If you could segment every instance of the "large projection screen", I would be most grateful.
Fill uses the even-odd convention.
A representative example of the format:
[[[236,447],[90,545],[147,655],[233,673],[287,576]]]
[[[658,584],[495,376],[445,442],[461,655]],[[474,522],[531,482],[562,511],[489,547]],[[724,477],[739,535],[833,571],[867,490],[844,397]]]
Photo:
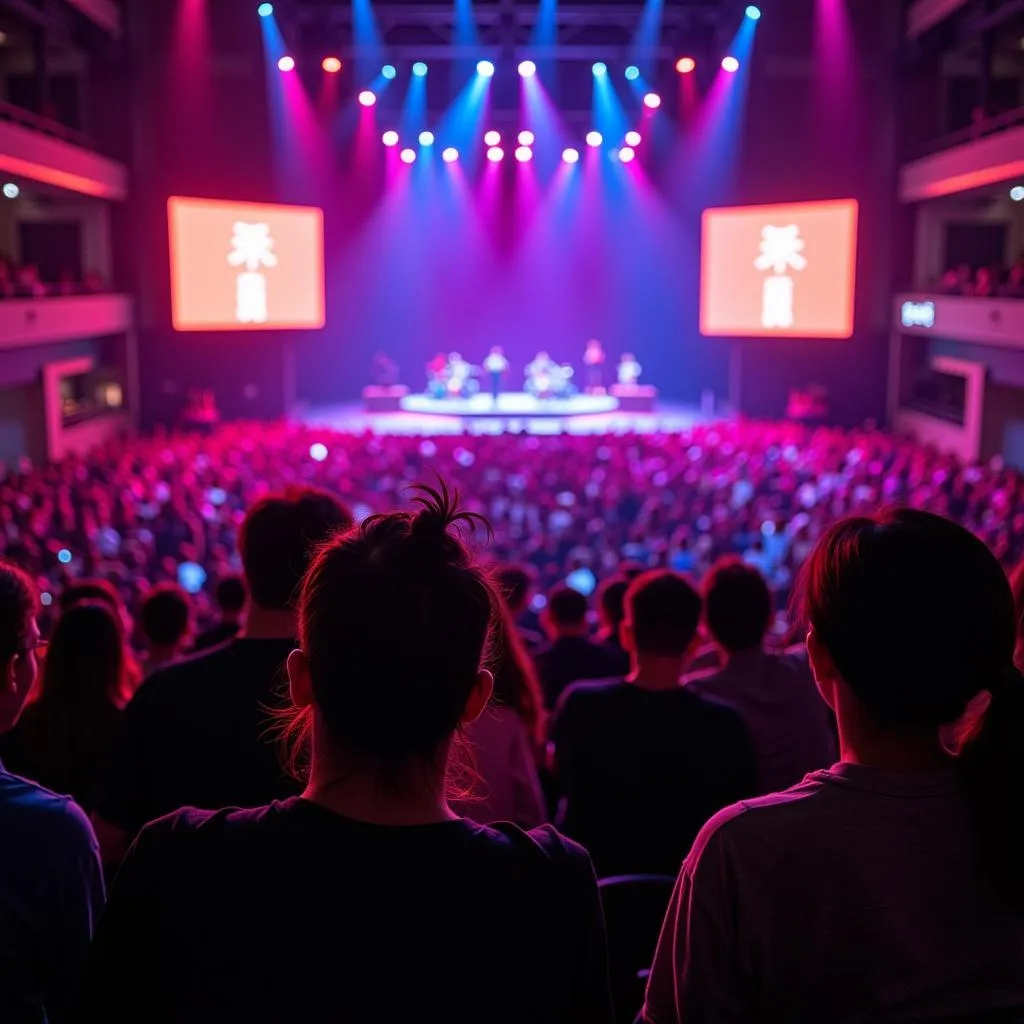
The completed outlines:
[[[858,205],[855,200],[843,200],[731,208],[707,209],[703,215],[702,234],[700,328],[703,335],[743,337],[848,338],[853,334]]]
[[[283,329],[320,329],[325,323],[323,212],[316,208],[172,197],[168,202],[171,269],[172,321],[177,331],[227,331]]]

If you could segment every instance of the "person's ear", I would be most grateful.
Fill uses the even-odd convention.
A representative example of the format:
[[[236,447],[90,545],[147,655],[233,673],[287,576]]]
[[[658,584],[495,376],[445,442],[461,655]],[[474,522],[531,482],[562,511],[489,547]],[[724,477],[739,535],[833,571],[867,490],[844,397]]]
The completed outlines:
[[[295,649],[289,655],[287,661],[287,670],[291,700],[298,709],[305,709],[313,703],[313,697],[308,658],[303,650]]]
[[[624,619],[620,624],[619,629],[619,640],[623,650],[629,654],[635,653],[635,640],[632,626],[628,619]]]
[[[487,706],[492,696],[494,685],[493,673],[486,669],[481,669],[478,673],[460,720],[461,725],[469,725],[479,718]]]
[[[806,644],[810,666],[817,687],[827,705],[834,711],[836,707],[836,687],[839,677],[834,663],[812,626],[807,635]]]

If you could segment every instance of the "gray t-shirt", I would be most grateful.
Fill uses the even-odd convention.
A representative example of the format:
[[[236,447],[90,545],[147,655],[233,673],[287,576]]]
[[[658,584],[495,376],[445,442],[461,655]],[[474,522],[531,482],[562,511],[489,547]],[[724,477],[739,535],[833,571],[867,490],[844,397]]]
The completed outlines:
[[[787,1024],[943,1020],[979,1021],[998,1011],[1000,1020],[1024,1020],[1024,921],[1003,909],[975,868],[969,811],[953,771],[935,774],[894,774],[846,762],[813,774],[789,791],[732,806],[707,823],[683,865],[663,928],[648,989],[644,1020],[652,1024],[783,1021]]]

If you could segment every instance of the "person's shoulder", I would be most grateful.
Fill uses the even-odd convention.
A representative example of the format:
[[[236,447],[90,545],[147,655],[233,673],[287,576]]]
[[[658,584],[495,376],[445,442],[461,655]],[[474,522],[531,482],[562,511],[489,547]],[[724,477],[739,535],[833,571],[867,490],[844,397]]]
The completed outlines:
[[[698,696],[714,689],[721,677],[721,669],[717,667],[708,667],[686,674],[683,679],[683,686]]]
[[[94,832],[86,814],[70,796],[55,793],[29,780],[4,772],[0,772],[0,815],[7,823],[2,830],[9,835],[41,837],[67,846],[94,849],[96,845]]]
[[[613,703],[624,690],[627,685],[622,678],[610,678],[608,679],[581,681],[570,684],[560,696],[555,709],[559,716],[576,713],[583,709],[590,709]]]
[[[478,838],[484,841],[503,857],[520,862],[524,867],[531,867],[537,870],[570,871],[576,870],[592,874],[591,858],[583,846],[564,836],[551,825],[543,825],[528,832],[511,823],[501,822],[490,825],[475,826]]]

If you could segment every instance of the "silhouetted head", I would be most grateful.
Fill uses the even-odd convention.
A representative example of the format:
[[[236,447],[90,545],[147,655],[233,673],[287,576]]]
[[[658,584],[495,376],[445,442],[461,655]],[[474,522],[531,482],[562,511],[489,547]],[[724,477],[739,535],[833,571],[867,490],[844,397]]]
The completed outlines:
[[[40,641],[40,635],[36,621],[38,610],[36,589],[31,580],[23,571],[8,563],[0,561],[0,671],[0,733],[12,729],[36,680],[38,668],[36,654]]]
[[[754,567],[737,558],[725,558],[714,565],[703,583],[704,615],[707,628],[715,642],[728,653],[737,653],[760,648],[771,623],[773,609],[771,592],[762,574]]]
[[[140,626],[150,648],[173,648],[182,644],[189,630],[191,615],[191,605],[189,595],[177,583],[162,583],[153,587],[144,598],[140,611]]]
[[[532,567],[511,564],[500,566],[495,573],[495,580],[499,590],[504,597],[513,615],[518,616],[526,609],[534,583],[535,577]]]
[[[215,598],[218,608],[224,613],[234,615],[241,613],[245,608],[247,593],[244,579],[236,574],[230,574],[219,578],[215,588]]]
[[[556,636],[577,634],[586,630],[588,610],[587,598],[578,591],[564,585],[556,588],[549,594],[543,617],[544,622],[549,632]]]
[[[122,637],[120,624],[108,606],[99,602],[81,602],[64,612],[57,623],[49,643],[43,670],[40,701],[60,703],[66,706],[83,708],[102,703],[116,704],[120,702],[125,667]]]
[[[625,599],[625,618],[622,629],[622,639],[627,650],[638,656],[684,658],[696,645],[702,605],[699,593],[686,577],[668,570],[657,570],[641,574],[630,583]]]
[[[618,637],[618,633],[625,616],[625,598],[629,585],[629,580],[624,577],[614,577],[603,582],[598,591],[598,601],[602,623],[606,630]]]

